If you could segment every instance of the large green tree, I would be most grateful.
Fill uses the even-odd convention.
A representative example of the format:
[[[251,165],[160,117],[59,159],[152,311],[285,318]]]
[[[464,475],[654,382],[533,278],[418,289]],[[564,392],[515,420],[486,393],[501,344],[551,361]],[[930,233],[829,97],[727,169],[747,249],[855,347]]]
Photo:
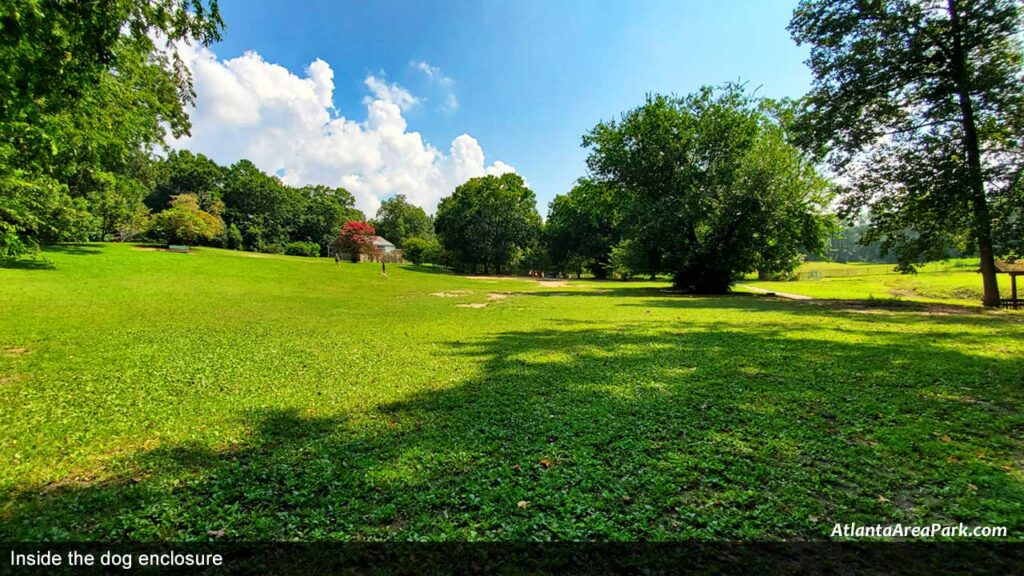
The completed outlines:
[[[294,240],[318,243],[321,255],[327,255],[328,248],[336,239],[344,223],[348,221],[364,221],[365,217],[362,212],[354,208],[354,196],[343,188],[332,188],[321,185],[298,188],[298,193],[300,205],[296,221],[290,235]]]
[[[191,245],[213,241],[224,234],[224,224],[218,213],[213,213],[202,210],[198,196],[191,194],[182,194],[172,198],[170,208],[155,215],[150,226],[150,234],[170,244],[178,244]]]
[[[398,194],[383,201],[377,211],[376,216],[372,221],[378,235],[382,236],[401,248],[405,239],[410,237],[431,238],[433,234],[433,222],[422,208],[409,203],[404,195]]]
[[[999,294],[993,260],[999,247],[993,239],[993,209],[999,209],[995,222],[1012,224],[1021,207],[1020,175],[1024,160],[1024,75],[1021,44],[1021,6],[1019,0],[803,0],[794,13],[790,28],[795,41],[812,47],[808,62],[815,79],[801,120],[805,145],[831,158],[834,168],[850,181],[844,204],[848,214],[869,208],[871,219],[865,242],[880,240],[883,250],[895,252],[902,267],[909,269],[917,262],[942,255],[949,244],[975,248],[980,257],[985,306],[999,305]]]
[[[548,255],[553,266],[564,269],[586,266],[596,278],[606,278],[610,272],[612,248],[620,241],[622,224],[625,213],[624,196],[605,183],[584,178],[579,180],[569,193],[557,196],[551,203],[545,229]]]
[[[229,225],[234,225],[241,231],[246,249],[257,251],[282,251],[299,217],[303,202],[299,192],[284,185],[278,178],[264,173],[249,160],[240,160],[226,170],[224,187],[225,219]]]
[[[189,125],[185,107],[193,98],[189,75],[173,48],[175,42],[193,40],[206,44],[219,38],[221,23],[215,0],[126,0],[71,2],[59,0],[6,0],[0,12],[0,256],[16,256],[45,241],[110,235],[144,211],[142,200],[151,181],[148,166],[149,150],[161,144],[168,131],[178,136],[187,133]]]
[[[222,200],[224,183],[225,170],[211,159],[202,154],[195,154],[187,150],[171,150],[164,159],[157,162],[154,167],[155,183],[146,200],[147,206],[156,212],[167,208],[174,197],[183,194],[193,194],[199,199],[201,208],[208,211],[215,202]]]
[[[633,241],[629,252],[646,255],[648,274],[661,270],[672,273],[676,287],[696,292],[715,293],[725,292],[739,275],[754,271],[781,272],[794,267],[800,250],[819,251],[827,237],[830,219],[825,213],[831,188],[798,149],[786,141],[784,123],[766,111],[762,103],[747,96],[741,86],[730,85],[718,90],[707,88],[684,98],[651,96],[644,105],[623,115],[622,120],[600,123],[583,139],[590,152],[587,163],[594,177],[628,196],[624,203],[631,206],[623,236]]]
[[[502,175],[473,178],[456,188],[453,194],[440,202],[435,221],[435,227],[439,240],[452,259],[455,269],[475,272],[481,268],[485,274],[493,271],[500,273],[536,257],[541,230],[541,219],[537,210],[535,196],[518,174],[510,173]]]

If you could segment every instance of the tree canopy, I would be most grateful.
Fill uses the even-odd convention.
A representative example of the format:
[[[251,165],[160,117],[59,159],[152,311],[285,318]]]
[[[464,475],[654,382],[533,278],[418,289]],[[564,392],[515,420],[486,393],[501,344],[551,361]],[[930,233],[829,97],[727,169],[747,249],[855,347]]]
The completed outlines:
[[[191,78],[174,50],[175,42],[192,40],[205,45],[218,39],[222,24],[215,2],[162,0],[124,0],[108,2],[66,2],[58,0],[12,0],[5,3],[0,30],[0,256],[16,256],[31,250],[41,242],[113,235],[145,211],[142,201],[152,183],[148,159],[150,149],[161,146],[168,131],[175,136],[187,134],[190,124],[184,107],[192,101]]]
[[[606,278],[610,272],[612,248],[621,240],[621,226],[624,215],[623,195],[605,183],[582,177],[568,194],[557,196],[551,203],[545,229],[548,255],[553,266],[577,272],[585,266],[596,278]]]
[[[159,211],[166,208],[173,197],[182,194],[193,194],[197,196],[202,207],[208,210],[213,203],[223,199],[225,171],[214,161],[202,154],[194,154],[187,150],[171,150],[163,160],[156,163],[154,167],[154,186],[146,198],[145,203],[152,211]]]
[[[1021,42],[1021,6],[1017,0],[877,0],[803,0],[795,12],[789,28],[796,42],[811,45],[809,64],[815,80],[798,123],[804,146],[830,159],[835,170],[850,182],[842,201],[846,216],[867,209],[871,220],[864,241],[880,241],[883,252],[893,251],[904,268],[911,269],[914,263],[941,256],[949,245],[974,248],[980,256],[986,306],[1000,302],[993,261],[996,251],[1011,255],[1019,244],[1019,224],[1024,198],[1020,176],[1024,161],[1024,75]]]
[[[169,244],[177,244],[192,245],[218,238],[224,234],[224,223],[220,216],[223,205],[218,202],[211,213],[200,208],[199,198],[194,194],[182,194],[176,196],[172,199],[170,208],[161,212],[154,217],[151,224],[151,231],[154,236],[163,239]]]
[[[801,249],[819,250],[828,235],[829,219],[825,214],[831,188],[799,150],[787,142],[784,124],[736,84],[717,89],[706,88],[688,97],[649,96],[644,105],[624,114],[619,121],[602,122],[584,137],[584,145],[590,149],[588,164],[594,178],[625,195],[621,205],[629,206],[623,236],[631,240],[630,253],[647,254],[648,272],[670,271],[678,288],[710,293],[725,292],[739,275],[757,270],[772,272],[793,268]]]
[[[541,219],[536,207],[536,199],[533,191],[526,187],[522,178],[514,173],[473,178],[456,188],[452,195],[441,200],[436,214],[435,227],[440,242],[451,258],[455,269],[474,272],[481,268],[485,273],[506,271],[511,267],[527,263],[536,256],[541,230]]]
[[[398,194],[383,201],[377,211],[376,216],[372,222],[378,234],[392,242],[399,248],[404,248],[404,240],[411,237],[430,238],[434,235],[433,223],[426,213],[423,208],[410,204],[404,195]]]
[[[334,242],[334,246],[338,252],[347,254],[352,262],[359,262],[362,255],[372,253],[374,247],[373,242],[377,234],[373,225],[362,221],[347,221],[342,226]]]

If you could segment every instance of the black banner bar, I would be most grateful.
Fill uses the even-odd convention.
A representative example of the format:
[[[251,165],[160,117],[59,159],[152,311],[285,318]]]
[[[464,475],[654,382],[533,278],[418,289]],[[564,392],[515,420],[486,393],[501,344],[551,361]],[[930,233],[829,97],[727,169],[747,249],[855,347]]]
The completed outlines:
[[[797,543],[534,543],[161,543],[146,544],[106,543],[21,543],[1,545],[0,574],[298,574],[304,576],[327,574],[377,575],[488,574],[780,574],[843,575],[847,574],[916,575],[1024,574],[1024,545],[1015,543],[962,542],[906,543],[831,543],[801,542]]]

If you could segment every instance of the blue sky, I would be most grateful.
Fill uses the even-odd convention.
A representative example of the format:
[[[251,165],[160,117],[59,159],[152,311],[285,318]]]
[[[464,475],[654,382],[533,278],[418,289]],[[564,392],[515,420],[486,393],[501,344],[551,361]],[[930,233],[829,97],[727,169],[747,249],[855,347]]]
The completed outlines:
[[[310,2],[221,0],[221,9],[227,25],[224,40],[211,48],[219,60],[228,60],[253,50],[267,63],[278,64],[301,78],[312,61],[322,59],[333,72],[333,101],[340,114],[357,122],[366,120],[367,77],[400,87],[418,99],[415,105],[401,107],[408,132],[420,132],[426,142],[445,153],[454,138],[466,132],[476,140],[489,163],[498,160],[515,167],[537,193],[541,214],[555,195],[566,192],[585,169],[581,136],[596,123],[636,106],[651,92],[686,94],[703,85],[743,79],[767,96],[799,96],[807,90],[811,76],[803,63],[807,51],[794,45],[785,29],[796,0],[557,2],[527,1],[499,2]],[[429,63],[435,73],[432,77],[413,62]]]

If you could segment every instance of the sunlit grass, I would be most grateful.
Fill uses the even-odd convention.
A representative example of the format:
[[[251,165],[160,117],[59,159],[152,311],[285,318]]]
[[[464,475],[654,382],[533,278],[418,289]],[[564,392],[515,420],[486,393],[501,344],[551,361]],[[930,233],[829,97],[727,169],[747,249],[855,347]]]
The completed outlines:
[[[138,250],[130,245],[90,245],[50,251],[52,266],[0,270],[0,539],[205,539],[223,529],[225,539],[558,539],[827,538],[834,522],[959,522],[1009,526],[1013,538],[1024,530],[1024,415],[1024,315],[963,306],[861,301],[789,301],[746,295],[687,297],[666,291],[667,282],[570,281],[567,286],[514,279],[470,279],[409,266],[356,265],[204,249],[188,255]],[[832,298],[882,297],[862,277],[857,285],[821,280]],[[909,277],[940,296],[961,280],[936,274]],[[804,283],[793,282],[778,290],[798,292]]]
[[[956,269],[936,271],[926,266],[916,274],[899,274],[891,271],[885,273],[872,270],[871,275],[843,277],[824,277],[817,279],[790,281],[744,281],[742,284],[773,291],[805,295],[817,298],[838,299],[887,299],[980,306],[982,295],[981,276],[975,271],[960,271]],[[1009,277],[999,275],[1000,290],[1004,297],[1010,297]]]

